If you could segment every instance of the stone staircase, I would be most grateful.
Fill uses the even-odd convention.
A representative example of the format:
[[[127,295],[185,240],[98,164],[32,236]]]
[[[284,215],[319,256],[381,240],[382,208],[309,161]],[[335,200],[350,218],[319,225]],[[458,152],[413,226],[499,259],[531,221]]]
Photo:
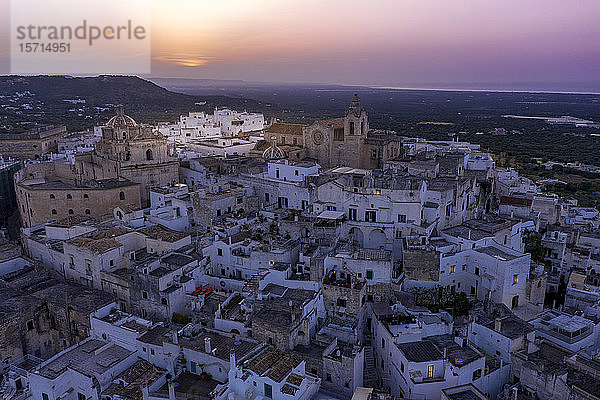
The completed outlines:
[[[377,387],[377,371],[375,365],[374,351],[372,346],[366,346],[364,349],[364,360],[363,383],[363,387],[370,387],[374,388]]]
[[[260,281],[268,274],[268,271],[259,271],[252,275],[245,283],[242,289],[242,292],[247,294],[252,297],[258,292],[259,286]]]

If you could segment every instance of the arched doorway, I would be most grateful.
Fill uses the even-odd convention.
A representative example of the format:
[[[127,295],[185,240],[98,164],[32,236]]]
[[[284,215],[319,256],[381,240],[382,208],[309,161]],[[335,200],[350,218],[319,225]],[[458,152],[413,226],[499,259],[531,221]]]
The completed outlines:
[[[369,233],[367,241],[365,244],[365,248],[378,249],[386,246],[387,242],[387,237],[383,230],[379,229],[374,229]]]
[[[364,247],[364,235],[361,229],[356,227],[352,227],[349,232],[349,236],[350,240],[360,247]]]

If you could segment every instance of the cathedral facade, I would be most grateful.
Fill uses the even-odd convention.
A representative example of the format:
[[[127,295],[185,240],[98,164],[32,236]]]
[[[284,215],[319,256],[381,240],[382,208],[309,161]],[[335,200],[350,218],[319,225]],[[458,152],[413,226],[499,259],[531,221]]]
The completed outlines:
[[[306,127],[304,131],[304,146],[306,150],[306,156],[317,160],[322,167],[329,168],[341,165],[356,168],[361,167],[361,155],[364,150],[364,143],[369,131],[368,118],[367,113],[363,108],[357,95],[355,93],[344,117],[318,121]]]

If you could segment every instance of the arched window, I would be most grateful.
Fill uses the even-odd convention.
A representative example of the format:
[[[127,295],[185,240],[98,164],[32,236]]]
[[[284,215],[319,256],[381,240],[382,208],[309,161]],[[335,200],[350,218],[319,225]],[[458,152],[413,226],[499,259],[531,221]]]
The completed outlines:
[[[89,199],[89,195],[87,193],[83,195],[84,200],[85,199]]]
[[[55,199],[55,195],[54,194],[50,194],[50,199]]]
[[[149,160],[153,160],[153,153],[151,149],[148,149],[146,152],[146,159]]]
[[[74,213],[73,209],[69,209],[68,213],[70,214],[68,215],[73,215]]]
[[[161,304],[166,305],[168,305],[167,300],[166,298],[161,298]]]
[[[85,212],[86,215],[90,215],[91,212],[90,209],[86,209]]]
[[[120,220],[124,219],[123,218],[123,213],[122,215],[121,211],[117,211],[117,218]]]
[[[51,213],[53,214],[51,215],[56,215],[57,213],[56,209],[52,209]]]
[[[125,194],[122,190],[119,194],[120,201],[121,200],[125,200]]]
[[[67,194],[66,197],[67,199],[71,200],[72,199],[72,195],[71,194]]]

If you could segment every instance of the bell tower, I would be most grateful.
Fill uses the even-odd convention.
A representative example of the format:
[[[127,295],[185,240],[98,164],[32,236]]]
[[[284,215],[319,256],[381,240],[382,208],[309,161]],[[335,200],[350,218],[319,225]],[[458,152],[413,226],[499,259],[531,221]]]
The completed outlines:
[[[360,100],[357,94],[354,94],[349,107],[346,112],[345,119],[345,136],[350,136],[366,138],[369,129],[368,126],[368,119],[366,111],[362,107]]]

